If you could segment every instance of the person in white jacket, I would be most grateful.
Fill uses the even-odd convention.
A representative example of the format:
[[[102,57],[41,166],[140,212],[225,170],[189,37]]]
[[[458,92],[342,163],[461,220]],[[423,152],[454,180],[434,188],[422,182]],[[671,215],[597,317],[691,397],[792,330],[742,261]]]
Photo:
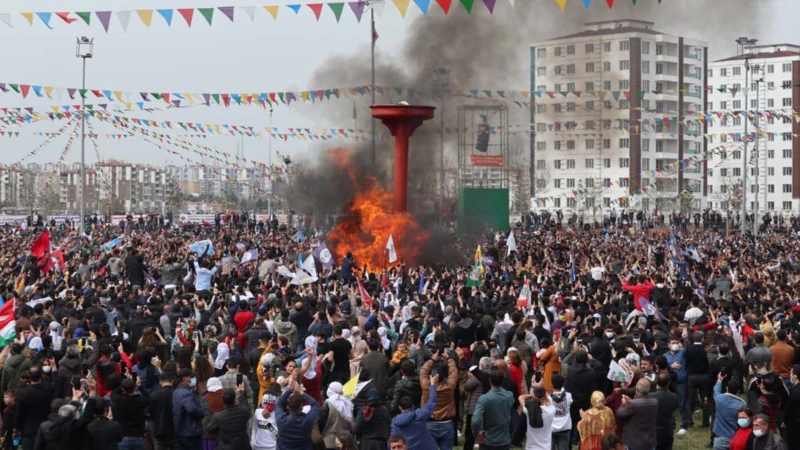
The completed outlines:
[[[274,412],[278,400],[281,394],[281,386],[277,383],[272,383],[263,397],[261,407],[255,410],[255,424],[252,428],[251,438],[250,443],[253,450],[276,450],[277,444],[278,428],[274,416]]]

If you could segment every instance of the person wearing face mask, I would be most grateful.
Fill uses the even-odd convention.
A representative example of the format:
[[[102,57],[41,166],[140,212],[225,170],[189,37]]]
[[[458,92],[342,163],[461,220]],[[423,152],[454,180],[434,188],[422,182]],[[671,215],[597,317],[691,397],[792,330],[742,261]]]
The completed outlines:
[[[203,430],[202,421],[204,413],[197,397],[194,392],[197,385],[197,379],[195,374],[191,369],[185,368],[180,370],[178,376],[180,383],[173,395],[173,422],[175,429],[175,450],[202,450],[202,434]]]
[[[753,431],[752,424],[753,411],[746,407],[742,407],[737,412],[737,429],[730,441],[729,446],[724,447],[725,449],[736,450],[744,450],[752,448]],[[752,445],[748,445],[749,442]]]
[[[675,385],[678,399],[678,408],[681,414],[682,425],[677,434],[682,436],[686,433],[691,421],[691,416],[689,412],[686,408],[686,404],[688,388],[688,380],[685,354],[681,347],[680,337],[672,336],[669,342],[669,351],[664,355],[670,368],[675,371],[677,378]]]
[[[736,379],[732,379],[728,380],[724,390],[723,383],[726,377],[725,373],[719,372],[716,383],[713,388],[713,396],[716,407],[715,418],[713,428],[714,437],[713,444],[715,450],[723,450],[727,449],[732,439],[739,428],[739,411],[747,405],[738,395],[741,393],[742,386],[740,381]]]
[[[776,433],[770,430],[770,418],[764,414],[756,414],[753,419],[752,432],[752,436],[748,439],[747,448],[762,450],[787,450],[787,447],[782,438]]]
[[[253,450],[275,450],[277,446],[278,429],[274,414],[277,402],[282,393],[280,385],[276,383],[272,383],[262,398],[262,406],[255,411],[255,425],[252,429],[250,444]]]

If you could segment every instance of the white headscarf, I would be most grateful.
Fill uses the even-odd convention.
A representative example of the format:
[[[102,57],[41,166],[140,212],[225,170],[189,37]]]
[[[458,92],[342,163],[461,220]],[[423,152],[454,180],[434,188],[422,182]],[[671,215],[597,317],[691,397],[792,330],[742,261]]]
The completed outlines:
[[[41,337],[36,336],[38,337],[33,337],[29,342],[28,347],[35,350],[39,351],[43,349],[43,343]]]
[[[222,370],[225,366],[226,361],[230,358],[230,350],[228,345],[224,343],[219,343],[217,349],[217,355],[214,362],[214,368],[218,370]]]
[[[389,350],[391,343],[390,339],[387,338],[387,329],[384,327],[379,327],[377,331],[379,336],[380,336],[382,345],[385,350]]]
[[[348,423],[352,423],[353,419],[353,413],[354,407],[352,402],[343,395],[343,387],[341,383],[337,382],[332,382],[327,389],[327,398],[326,402],[338,412],[342,417],[346,419]]]
[[[350,337],[346,339],[350,342],[353,347],[355,347],[356,343],[361,340],[361,332],[359,327],[358,326],[354,326],[351,330],[347,330],[350,332]]]
[[[52,339],[53,350],[61,350],[61,344],[62,338],[61,334],[62,332],[62,328],[61,324],[56,321],[52,321],[49,325],[50,335]]]
[[[312,358],[309,368],[304,374],[304,378],[311,380],[315,378],[317,374],[316,369],[317,343],[318,344],[316,336],[311,335],[307,337],[305,341],[305,347],[312,350],[314,352],[309,356],[307,356]]]

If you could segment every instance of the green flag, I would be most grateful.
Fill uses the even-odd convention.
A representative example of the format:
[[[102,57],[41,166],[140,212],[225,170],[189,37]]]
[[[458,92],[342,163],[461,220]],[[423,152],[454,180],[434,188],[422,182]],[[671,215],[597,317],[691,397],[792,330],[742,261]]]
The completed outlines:
[[[474,266],[466,282],[466,287],[475,287],[480,286],[481,280],[481,266],[479,262],[474,265]]]

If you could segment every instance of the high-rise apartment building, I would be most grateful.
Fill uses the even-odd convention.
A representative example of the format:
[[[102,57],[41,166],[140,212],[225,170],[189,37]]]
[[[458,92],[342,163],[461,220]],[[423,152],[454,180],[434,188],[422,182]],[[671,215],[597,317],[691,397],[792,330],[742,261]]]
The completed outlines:
[[[711,208],[739,213],[740,209],[742,178],[746,173],[747,182],[745,200],[747,211],[755,210],[787,213],[800,210],[800,141],[796,137],[800,132],[800,125],[794,118],[794,108],[800,106],[800,89],[795,88],[800,82],[800,46],[786,44],[749,46],[740,49],[740,54],[710,63],[708,69],[709,94],[707,108],[712,120],[708,127],[708,203]],[[745,135],[745,121],[748,129]]]
[[[707,43],[698,40],[666,34],[653,29],[654,23],[629,19],[586,23],[584,31],[532,44],[531,49],[531,175],[536,209],[567,210],[586,215],[606,213],[614,209],[631,208],[647,211],[702,208],[705,183],[703,153],[705,147],[703,126],[698,121],[683,121],[686,111],[701,111],[706,100],[705,79],[707,60]]]
[[[169,172],[163,168],[144,165],[140,165],[114,160],[97,163],[94,168],[97,172],[97,182],[99,193],[99,201],[102,205],[101,212],[107,212],[109,208],[113,214],[120,208],[126,212],[153,213],[163,213],[167,211],[170,192],[170,179]]]

